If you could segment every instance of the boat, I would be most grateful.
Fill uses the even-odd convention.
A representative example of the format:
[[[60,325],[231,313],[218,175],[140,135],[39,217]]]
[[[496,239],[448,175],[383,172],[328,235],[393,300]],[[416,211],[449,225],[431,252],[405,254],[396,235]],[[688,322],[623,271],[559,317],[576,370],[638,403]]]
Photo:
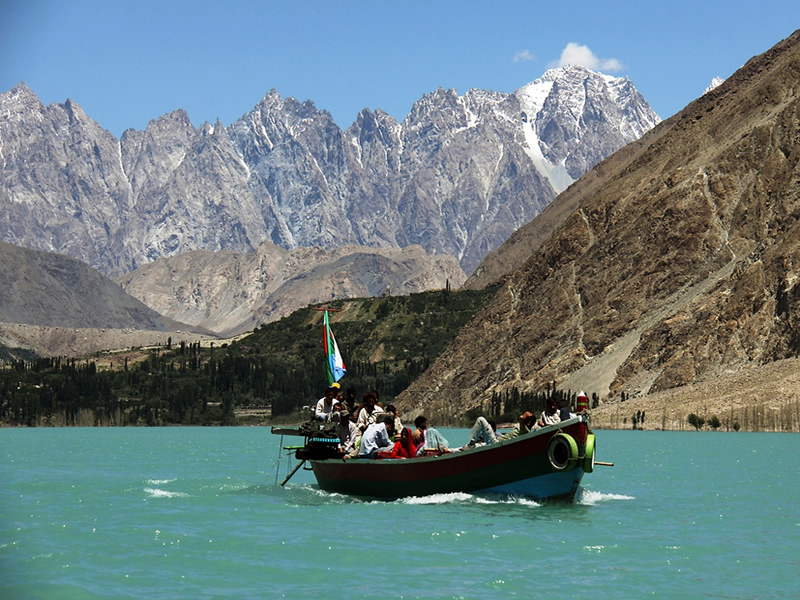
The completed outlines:
[[[595,436],[590,429],[587,416],[579,414],[555,425],[546,426],[516,437],[481,446],[407,459],[342,459],[336,452],[339,438],[314,430],[315,426],[294,428],[272,427],[272,434],[304,436],[305,441],[302,445],[285,447],[295,454],[298,463],[281,485],[285,484],[307,461],[321,491],[372,499],[393,500],[406,497],[461,492],[479,495],[503,495],[543,500],[572,500],[577,492],[584,474],[593,472],[595,465]]]
[[[320,489],[328,492],[375,499],[392,500],[405,497],[462,492],[476,494],[501,494],[532,498],[536,500],[573,499],[585,473],[591,473],[595,465],[595,436],[590,430],[586,409],[586,396],[582,391],[578,398],[577,414],[554,425],[545,426],[515,437],[499,440],[490,444],[445,451],[426,449],[424,455],[415,458],[393,459],[342,458],[338,453],[339,440],[335,423],[322,423],[312,420],[296,428],[272,427],[272,434],[281,435],[281,449],[293,452],[298,462],[282,482],[283,487],[301,467],[308,463]],[[333,385],[345,374],[346,369],[330,326],[327,308],[319,308],[325,311],[323,336],[326,368],[329,385]],[[295,446],[283,446],[286,435],[304,437],[303,444]]]

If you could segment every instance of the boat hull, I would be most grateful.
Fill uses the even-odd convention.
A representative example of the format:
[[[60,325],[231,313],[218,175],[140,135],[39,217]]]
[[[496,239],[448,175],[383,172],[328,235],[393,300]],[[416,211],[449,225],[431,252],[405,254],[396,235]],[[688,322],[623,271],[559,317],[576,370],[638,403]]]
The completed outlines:
[[[569,467],[557,468],[549,454],[552,439],[560,433],[571,436],[582,453],[589,430],[584,419],[579,417],[555,426],[550,426],[516,438],[477,448],[430,457],[395,460],[338,459],[310,460],[312,469],[320,488],[326,491],[357,496],[385,499],[458,492],[523,496],[539,500],[556,498],[571,499],[576,493],[584,473],[583,461],[576,458]]]

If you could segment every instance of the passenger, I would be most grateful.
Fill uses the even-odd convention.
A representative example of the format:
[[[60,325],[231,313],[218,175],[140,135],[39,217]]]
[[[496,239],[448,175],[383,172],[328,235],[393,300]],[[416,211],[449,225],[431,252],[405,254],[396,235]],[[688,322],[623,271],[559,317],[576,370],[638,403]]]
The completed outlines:
[[[548,401],[545,409],[537,422],[537,427],[543,427],[560,423],[561,421],[558,409],[558,401],[552,396]]]
[[[352,453],[355,447],[358,431],[354,421],[354,415],[350,414],[343,408],[339,414],[340,416],[337,431],[340,441],[338,448],[339,453],[345,456]]]
[[[387,415],[378,422],[370,425],[362,436],[358,452],[358,458],[375,458],[378,452],[392,452],[394,445],[391,439],[393,435],[394,419],[391,415]]]
[[[353,413],[355,411],[357,404],[357,391],[351,387],[347,389],[345,398],[344,399],[345,404],[349,413]]]
[[[471,431],[470,438],[468,444],[471,447],[478,445],[482,445],[495,443],[497,440],[497,427],[495,422],[481,416],[476,419],[476,421]]]
[[[400,435],[403,430],[403,425],[399,417],[399,412],[394,405],[390,404],[386,407],[385,412],[393,414],[395,418],[394,423],[394,430],[396,433],[395,437],[395,441],[398,441],[400,439]]]
[[[418,416],[414,422],[416,428],[413,434],[413,441],[416,449],[423,449],[425,444],[425,431],[427,428],[427,421],[426,417],[422,416]]]
[[[496,441],[503,441],[531,432],[535,426],[536,420],[535,415],[529,411],[525,411],[519,418],[518,422],[511,431],[504,434],[498,437]]]
[[[380,409],[385,412],[385,409],[382,402],[381,402],[379,393],[377,390],[373,390],[369,393],[375,398],[376,407]]]
[[[488,420],[483,417],[478,417],[472,429],[470,439],[467,447],[472,447],[482,444],[491,444],[501,441],[508,440],[531,431],[535,424],[535,415],[528,411],[519,416],[518,422],[511,431],[499,436],[496,433],[496,426],[494,422]]]
[[[445,437],[435,429],[427,427],[427,419],[423,416],[419,416],[415,421],[416,430],[413,435],[414,443],[417,448],[416,455],[419,456],[424,455],[426,450],[434,450],[440,453],[450,453],[449,443]]]
[[[559,417],[561,422],[569,420],[570,418],[574,418],[576,415],[570,411],[568,404],[564,403],[558,410]]]
[[[338,423],[347,418],[349,414],[343,402],[339,400],[335,400],[332,411],[330,414],[330,421]]]
[[[399,439],[395,444],[391,452],[378,452],[376,457],[387,459],[397,459],[412,458],[416,456],[416,449],[413,440],[413,434],[409,428],[402,428]]]
[[[324,396],[318,400],[314,410],[314,420],[322,421],[326,422],[331,420],[331,414],[333,411],[333,406],[340,387],[339,383],[333,383],[326,391]]]
[[[364,394],[363,400],[364,404],[358,415],[357,426],[362,435],[366,430],[368,426],[375,423],[378,416],[385,411],[376,404],[376,398],[372,393]]]

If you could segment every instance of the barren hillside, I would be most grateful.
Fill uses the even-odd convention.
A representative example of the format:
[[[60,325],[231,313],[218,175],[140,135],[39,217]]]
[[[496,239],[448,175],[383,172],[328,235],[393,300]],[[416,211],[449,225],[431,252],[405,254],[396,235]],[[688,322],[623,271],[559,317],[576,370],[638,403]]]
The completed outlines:
[[[653,398],[656,393],[714,381],[707,390],[715,390],[738,373],[759,373],[764,366],[776,370],[763,377],[777,380],[788,377],[800,349],[800,137],[800,33],[796,33],[762,55],[754,58],[723,84],[596,167],[557,198],[552,207],[518,233],[475,272],[506,283],[493,302],[467,326],[440,359],[398,400],[406,410],[436,411],[455,406],[465,410],[480,404],[492,392],[506,389],[539,390],[554,382],[562,388],[595,392],[606,402],[625,396]],[[753,390],[743,385],[736,398],[746,398]]]

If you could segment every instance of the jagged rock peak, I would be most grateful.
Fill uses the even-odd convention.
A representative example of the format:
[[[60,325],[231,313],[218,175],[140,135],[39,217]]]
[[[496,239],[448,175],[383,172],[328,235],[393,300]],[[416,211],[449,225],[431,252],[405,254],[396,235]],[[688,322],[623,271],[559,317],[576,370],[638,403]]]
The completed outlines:
[[[147,130],[177,127],[186,128],[186,127],[194,129],[190,120],[188,113],[183,109],[177,109],[158,118],[150,121],[147,126]]]
[[[4,121],[8,124],[21,124],[25,122],[26,117],[37,114],[40,121],[46,108],[41,102],[34,92],[30,90],[24,82],[21,82],[7,92],[0,94],[0,120]]]
[[[34,92],[23,82],[20,82],[10,90],[1,94],[0,95],[0,106],[5,106],[14,103],[30,104],[31,103],[41,104],[41,102]]]
[[[516,92],[526,109],[538,114],[555,89],[570,102],[577,116],[582,112],[582,105],[600,92],[606,94],[622,110],[634,102],[647,105],[644,100],[628,77],[616,77],[593,71],[583,66],[569,65],[548,70],[541,77],[522,87]],[[644,121],[640,126],[641,130],[640,135],[660,122],[661,118],[652,109],[643,113]]]

